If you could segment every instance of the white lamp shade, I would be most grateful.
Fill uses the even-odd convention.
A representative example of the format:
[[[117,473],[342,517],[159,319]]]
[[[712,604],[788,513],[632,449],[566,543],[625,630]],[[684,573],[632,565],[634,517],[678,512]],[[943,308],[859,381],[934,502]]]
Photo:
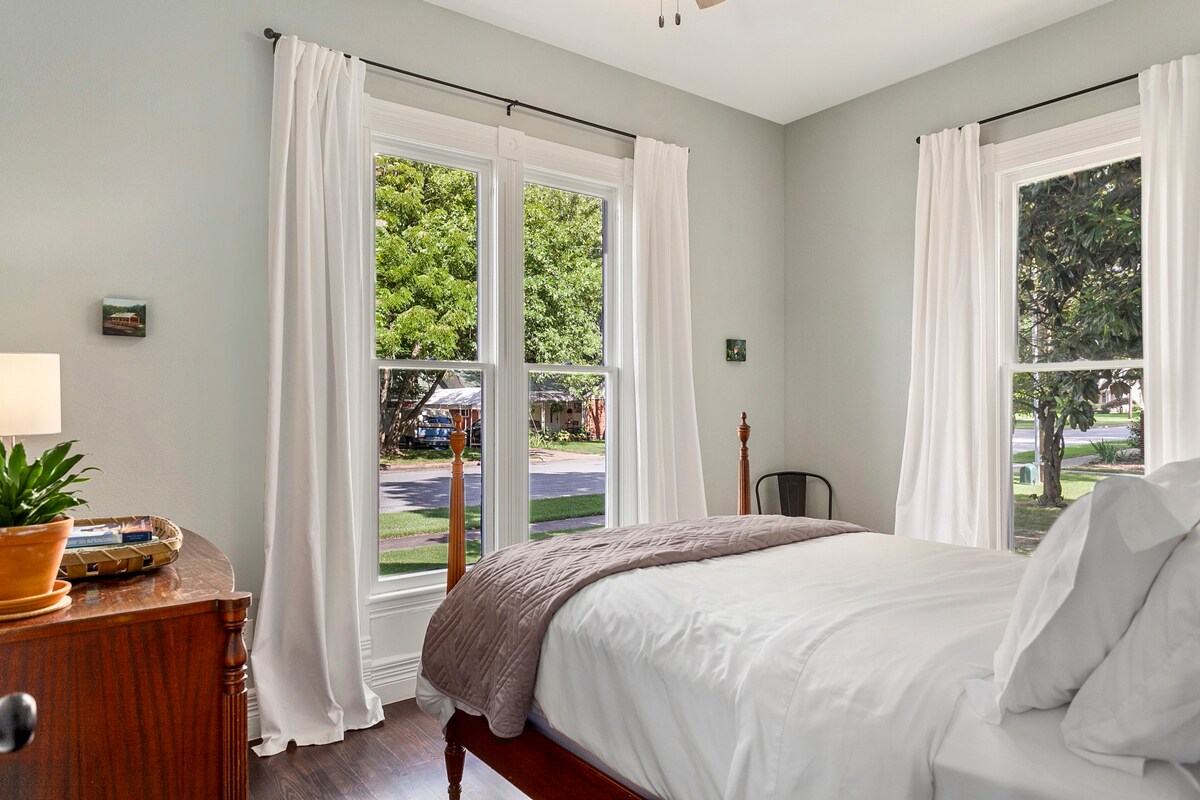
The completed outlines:
[[[61,433],[60,367],[58,354],[23,353],[17,354],[0,353],[0,436],[18,436]]]

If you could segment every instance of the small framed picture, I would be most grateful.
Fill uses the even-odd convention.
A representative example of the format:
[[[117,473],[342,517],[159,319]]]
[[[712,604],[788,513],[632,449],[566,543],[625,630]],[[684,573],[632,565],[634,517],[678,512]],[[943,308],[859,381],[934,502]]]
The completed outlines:
[[[102,334],[107,335],[145,338],[147,329],[147,305],[145,301],[125,298],[105,297],[102,304]]]
[[[742,339],[726,339],[726,360],[730,362],[745,362],[747,359],[746,340]]]

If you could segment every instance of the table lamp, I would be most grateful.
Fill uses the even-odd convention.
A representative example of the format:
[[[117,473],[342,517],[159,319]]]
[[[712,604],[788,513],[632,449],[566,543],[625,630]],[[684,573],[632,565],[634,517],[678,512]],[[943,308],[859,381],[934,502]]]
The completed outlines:
[[[58,354],[31,353],[0,353],[0,439],[6,439],[10,451],[17,436],[61,433],[60,365]]]

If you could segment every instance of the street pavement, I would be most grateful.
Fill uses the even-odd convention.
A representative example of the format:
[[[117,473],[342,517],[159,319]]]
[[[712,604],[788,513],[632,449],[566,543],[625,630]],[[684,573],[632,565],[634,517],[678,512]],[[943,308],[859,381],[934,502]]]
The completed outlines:
[[[1102,426],[1094,427],[1085,432],[1071,429],[1064,431],[1065,446],[1085,445],[1091,442],[1105,440],[1125,440],[1129,438],[1130,432],[1128,425],[1117,425],[1115,426]],[[1034,450],[1034,431],[1030,429],[1019,429],[1013,432],[1012,443],[1012,453]]]
[[[433,508],[445,508],[449,506],[449,463],[437,467],[426,469],[380,470],[379,500],[381,512],[411,511]],[[532,499],[605,493],[605,461],[603,456],[581,457],[530,463],[530,494]],[[481,469],[479,465],[467,465],[464,470],[465,504],[480,505],[481,489]]]
[[[381,470],[379,492],[380,511],[385,513],[449,507],[449,466],[447,462],[427,469]],[[532,499],[603,493],[605,489],[605,462],[603,456],[574,456],[530,463],[530,493]],[[1067,430],[1064,434],[1067,446],[1085,444],[1093,441],[1129,439],[1128,425],[1094,427],[1088,431]],[[478,464],[465,466],[464,473],[467,505],[479,505],[481,493],[481,470]],[[1012,453],[1031,450],[1034,446],[1034,430],[1015,430],[1012,439]]]

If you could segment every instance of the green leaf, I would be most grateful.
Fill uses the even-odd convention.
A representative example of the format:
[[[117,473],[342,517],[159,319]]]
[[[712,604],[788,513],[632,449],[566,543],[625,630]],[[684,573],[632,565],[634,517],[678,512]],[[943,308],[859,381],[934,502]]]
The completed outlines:
[[[83,457],[82,455],[67,456],[75,441],[68,441],[52,447],[32,462],[28,463],[24,443],[18,443],[8,452],[0,444],[0,527],[46,524],[67,510],[87,504],[72,487],[90,480],[85,474],[97,470],[96,466],[90,466],[76,472],[72,471]]]

